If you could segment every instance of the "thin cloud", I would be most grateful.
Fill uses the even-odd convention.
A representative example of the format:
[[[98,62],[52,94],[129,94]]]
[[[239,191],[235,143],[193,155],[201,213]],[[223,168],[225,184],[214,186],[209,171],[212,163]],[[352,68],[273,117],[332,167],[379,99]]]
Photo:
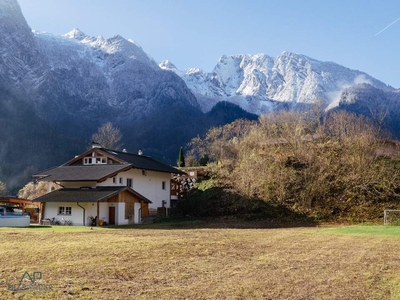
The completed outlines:
[[[376,34],[374,35],[377,36],[378,35],[387,29],[398,21],[400,20],[400,17],[393,22],[384,28]]]

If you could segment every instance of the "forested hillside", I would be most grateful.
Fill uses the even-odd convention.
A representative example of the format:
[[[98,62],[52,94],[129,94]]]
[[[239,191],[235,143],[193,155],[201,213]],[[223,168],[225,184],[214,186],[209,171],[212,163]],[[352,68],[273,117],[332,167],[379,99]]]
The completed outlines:
[[[212,128],[203,139],[199,137],[192,140],[187,156],[197,158],[206,153],[212,162],[208,165],[212,179],[200,184],[203,190],[199,190],[183,207],[186,212],[204,216],[231,215],[254,217],[275,217],[267,210],[273,210],[282,217],[287,218],[305,217],[312,220],[361,222],[377,220],[382,217],[384,208],[398,208],[400,197],[400,146],[383,135],[382,131],[366,118],[340,111],[322,116],[317,110],[313,112],[303,113],[285,111],[267,116],[261,116],[258,122],[239,120],[224,126]]]
[[[84,144],[84,140],[79,138],[65,135],[55,129],[49,124],[35,115],[33,107],[16,97],[10,94],[7,89],[2,87],[0,83],[0,180],[7,184],[7,194],[14,194],[27,182],[31,180],[31,175],[41,169],[60,164],[60,162],[68,160],[72,154],[80,153],[80,145]]]

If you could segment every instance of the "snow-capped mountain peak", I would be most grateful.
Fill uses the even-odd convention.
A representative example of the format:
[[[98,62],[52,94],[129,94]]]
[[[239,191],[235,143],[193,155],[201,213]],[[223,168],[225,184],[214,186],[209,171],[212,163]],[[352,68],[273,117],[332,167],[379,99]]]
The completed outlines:
[[[379,88],[386,89],[392,89],[383,83],[362,72],[349,69],[332,62],[323,62],[305,56],[285,51],[274,58],[262,53],[251,55],[223,55],[211,73],[206,73],[198,69],[190,69],[183,72],[172,69],[175,73],[181,76],[188,86],[195,94],[204,111],[208,111],[213,105],[219,101],[227,100],[239,105],[244,109],[253,113],[260,114],[271,109],[272,103],[282,102],[311,103],[322,100],[327,106],[334,101],[331,95],[338,94],[344,89],[357,84],[360,78]]]
[[[171,62],[168,60],[163,60],[159,65],[160,68],[166,70],[175,71],[177,69],[175,65]]]
[[[181,77],[183,76],[185,72],[178,70],[174,64],[171,61],[167,60],[163,60],[158,66],[162,69],[168,71],[170,71],[176,74]]]
[[[108,66],[107,60],[119,60],[118,65],[121,65],[123,61],[131,63],[146,65],[153,69],[158,69],[157,65],[153,59],[143,51],[143,49],[131,40],[128,40],[118,34],[105,40],[102,36],[96,37],[90,36],[75,27],[73,30],[61,36],[43,32],[33,32],[41,47],[41,51],[46,54],[49,64],[53,67],[64,67],[69,69],[74,65],[70,62],[75,60],[74,57],[79,57],[85,61],[77,64],[77,68],[81,63],[86,64],[89,58],[99,66],[104,67]]]
[[[62,36],[72,39],[82,40],[89,36],[86,35],[86,34],[79,29],[77,28],[75,28],[73,29],[67,33]]]
[[[127,120],[156,110],[156,106],[166,99],[188,105],[195,110],[199,109],[195,98],[180,78],[174,74],[161,70],[155,61],[134,42],[117,35],[107,39],[89,36],[77,28],[61,36],[44,32],[32,31],[25,19],[16,0],[0,0],[0,83],[5,86],[9,86],[11,91],[25,99],[34,99],[35,106],[43,119],[57,119],[71,112],[72,118],[78,118],[92,113],[100,108],[104,109],[109,108],[123,111],[123,115],[118,118]],[[80,109],[65,109],[71,106]]]

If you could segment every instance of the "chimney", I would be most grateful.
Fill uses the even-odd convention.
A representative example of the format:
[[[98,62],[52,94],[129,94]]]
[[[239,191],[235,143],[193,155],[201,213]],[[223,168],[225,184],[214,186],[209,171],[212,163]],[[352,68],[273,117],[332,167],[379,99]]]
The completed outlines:
[[[92,141],[92,149],[97,148],[101,148],[101,145],[99,143]]]
[[[140,149],[139,148],[138,155],[143,155],[143,151]]]

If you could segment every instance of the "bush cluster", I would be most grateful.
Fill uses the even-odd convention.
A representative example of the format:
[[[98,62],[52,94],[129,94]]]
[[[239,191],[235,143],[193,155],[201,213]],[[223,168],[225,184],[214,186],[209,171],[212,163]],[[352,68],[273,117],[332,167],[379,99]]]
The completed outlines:
[[[400,185],[400,165],[398,145],[383,135],[382,131],[366,118],[340,111],[325,115],[313,111],[305,113],[283,111],[278,113],[260,117],[258,122],[239,120],[227,125],[210,129],[203,139],[198,137],[192,140],[190,154],[194,156],[206,153],[210,159],[209,168],[218,182],[218,186],[231,195],[240,196],[240,202],[261,201],[273,207],[285,207],[289,212],[310,217],[316,220],[360,222],[377,220],[382,216],[384,208],[398,208]],[[210,197],[203,195],[207,199],[214,199],[213,206],[218,207],[217,201],[227,198],[220,194]],[[207,212],[207,206],[197,211]],[[238,212],[243,211],[244,207],[239,207]],[[205,200],[197,200],[204,205]]]

